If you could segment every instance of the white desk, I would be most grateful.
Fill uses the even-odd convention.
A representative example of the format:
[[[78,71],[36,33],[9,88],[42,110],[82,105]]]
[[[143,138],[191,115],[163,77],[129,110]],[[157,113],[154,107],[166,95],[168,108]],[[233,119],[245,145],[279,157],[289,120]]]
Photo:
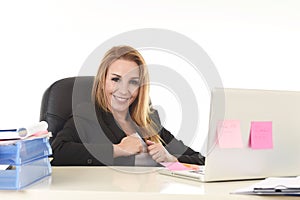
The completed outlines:
[[[158,174],[158,168],[126,167],[53,167],[53,172],[51,177],[29,187],[22,191],[0,191],[0,198],[6,200],[24,200],[28,199],[45,200],[64,200],[101,199],[115,199],[122,200],[131,199],[129,200],[141,199],[145,200],[162,199],[166,200],[170,199],[174,200],[178,199],[182,200],[195,199],[223,199],[235,199],[239,200],[248,199],[296,199],[292,197],[276,197],[240,195],[234,195],[229,193],[239,188],[251,185],[257,181],[237,181],[213,183],[202,183]]]

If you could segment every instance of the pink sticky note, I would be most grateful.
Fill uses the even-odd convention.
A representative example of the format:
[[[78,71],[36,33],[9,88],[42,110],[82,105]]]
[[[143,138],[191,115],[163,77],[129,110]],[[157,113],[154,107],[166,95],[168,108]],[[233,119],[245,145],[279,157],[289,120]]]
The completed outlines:
[[[179,162],[162,162],[164,163],[159,163],[168,169],[171,170],[190,170],[190,168],[186,167],[186,166]]]
[[[223,120],[218,122],[217,129],[218,143],[220,148],[242,148],[243,146],[240,128],[240,121],[238,120]]]
[[[270,122],[251,122],[250,139],[249,144],[252,149],[271,149],[273,148],[272,129],[272,122],[268,121]]]

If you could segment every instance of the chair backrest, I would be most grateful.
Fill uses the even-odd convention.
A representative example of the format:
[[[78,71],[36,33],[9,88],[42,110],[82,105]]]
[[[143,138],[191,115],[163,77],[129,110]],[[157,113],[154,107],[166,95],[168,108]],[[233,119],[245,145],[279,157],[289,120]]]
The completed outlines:
[[[63,127],[65,123],[72,114],[72,104],[74,107],[73,95],[74,85],[76,85],[76,91],[80,91],[80,96],[82,96],[82,99],[90,99],[94,76],[80,76],[76,77],[72,77],[59,80],[55,82],[50,86],[46,90],[43,95],[42,100],[40,112],[40,120],[46,121],[48,124],[48,131],[51,131],[53,136],[50,140],[50,144],[52,142],[56,135]]]

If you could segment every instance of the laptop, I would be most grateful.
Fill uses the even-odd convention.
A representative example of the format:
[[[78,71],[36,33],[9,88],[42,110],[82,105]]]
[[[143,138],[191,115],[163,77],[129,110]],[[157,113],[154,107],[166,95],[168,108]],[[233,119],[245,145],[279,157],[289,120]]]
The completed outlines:
[[[168,170],[166,167],[158,172],[162,174],[190,179],[203,182],[240,180],[261,179],[268,177],[287,176],[300,176],[300,91],[286,91],[268,90],[240,89],[218,88],[211,91],[211,101],[209,127],[206,145],[206,159],[205,166],[201,166],[199,170]],[[234,122],[238,129],[227,130],[232,137],[232,144],[230,144],[230,139],[221,141],[220,136],[220,123]],[[257,124],[263,126],[259,128],[254,129]]]

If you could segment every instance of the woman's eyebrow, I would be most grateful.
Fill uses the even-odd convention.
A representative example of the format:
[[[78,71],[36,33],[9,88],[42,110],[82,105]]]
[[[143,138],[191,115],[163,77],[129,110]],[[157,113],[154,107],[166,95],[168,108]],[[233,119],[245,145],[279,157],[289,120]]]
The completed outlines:
[[[118,74],[114,73],[111,73],[111,75],[116,76],[119,78],[123,77],[122,76]],[[130,79],[140,79],[140,77],[130,77]]]
[[[122,76],[114,73],[110,73],[113,75],[118,76],[116,77],[120,77]]]

